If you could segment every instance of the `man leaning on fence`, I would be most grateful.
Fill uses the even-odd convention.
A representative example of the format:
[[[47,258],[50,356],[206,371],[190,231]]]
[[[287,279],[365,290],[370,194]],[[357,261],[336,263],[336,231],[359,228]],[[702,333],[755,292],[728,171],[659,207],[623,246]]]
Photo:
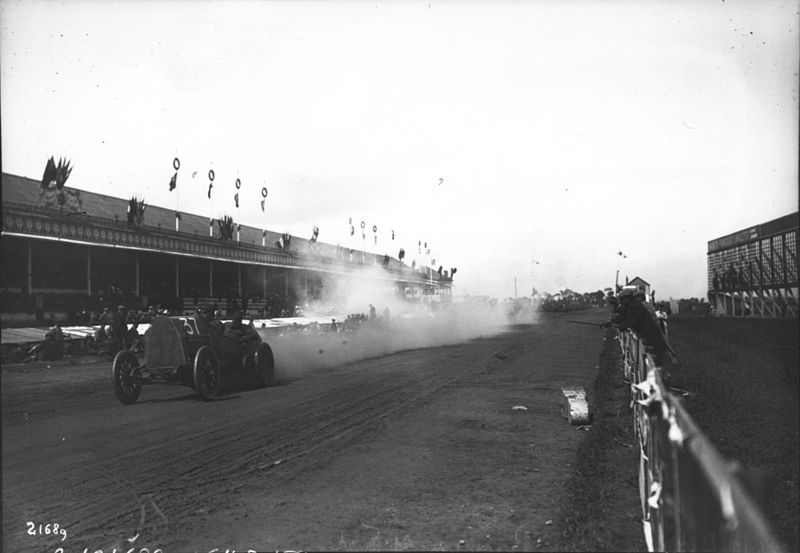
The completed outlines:
[[[607,327],[613,324],[620,330],[633,330],[639,336],[653,356],[657,366],[663,366],[677,362],[677,357],[667,338],[663,333],[657,317],[652,309],[648,309],[643,300],[644,294],[636,294],[633,290],[623,289],[618,295],[620,307],[610,321],[602,325]]]

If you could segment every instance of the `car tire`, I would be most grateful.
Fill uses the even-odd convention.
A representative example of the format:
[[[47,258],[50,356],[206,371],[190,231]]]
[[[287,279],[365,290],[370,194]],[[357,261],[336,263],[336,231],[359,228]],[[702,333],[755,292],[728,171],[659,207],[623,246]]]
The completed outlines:
[[[221,387],[221,373],[219,361],[213,351],[209,346],[205,345],[200,347],[195,355],[193,372],[194,386],[195,389],[205,401],[209,401],[217,396]]]
[[[274,378],[274,357],[271,349],[267,343],[260,343],[254,355],[254,372],[258,385],[263,388],[272,385]]]
[[[111,373],[112,387],[116,398],[122,403],[127,405],[135,403],[140,395],[142,386],[141,377],[139,373],[139,361],[135,354],[128,350],[122,350],[116,354],[113,360]]]

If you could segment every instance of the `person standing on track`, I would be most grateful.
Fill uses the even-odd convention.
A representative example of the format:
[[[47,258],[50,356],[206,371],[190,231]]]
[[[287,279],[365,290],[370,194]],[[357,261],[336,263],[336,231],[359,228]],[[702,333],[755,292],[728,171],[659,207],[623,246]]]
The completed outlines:
[[[112,313],[112,320],[111,325],[113,330],[112,337],[114,341],[115,350],[120,351],[126,347],[126,338],[128,334],[127,315],[127,307],[124,305],[118,305],[117,310]]]

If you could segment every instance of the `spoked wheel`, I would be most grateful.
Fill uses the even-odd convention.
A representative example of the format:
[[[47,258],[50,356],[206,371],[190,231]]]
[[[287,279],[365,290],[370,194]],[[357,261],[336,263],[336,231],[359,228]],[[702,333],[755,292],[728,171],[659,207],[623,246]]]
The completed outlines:
[[[274,358],[270,347],[265,343],[260,343],[254,357],[254,372],[258,383],[260,387],[268,387],[273,383],[274,375]]]
[[[207,401],[212,399],[218,395],[221,385],[221,376],[220,365],[216,356],[209,346],[202,346],[198,350],[195,356],[193,373],[195,390],[200,394],[203,399]]]
[[[132,404],[136,402],[141,392],[142,384],[138,359],[134,353],[128,350],[123,350],[117,353],[113,361],[111,374],[113,391],[117,399],[124,404]]]

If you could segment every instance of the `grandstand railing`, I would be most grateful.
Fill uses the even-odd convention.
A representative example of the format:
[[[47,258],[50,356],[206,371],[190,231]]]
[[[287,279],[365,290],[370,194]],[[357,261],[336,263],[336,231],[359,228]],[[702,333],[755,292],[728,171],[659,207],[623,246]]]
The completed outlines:
[[[724,458],[695,424],[678,397],[663,384],[660,369],[634,332],[619,332],[625,376],[631,387],[631,401],[634,430],[639,449],[639,484],[643,529],[648,551],[696,551],[783,552],[784,548],[776,539],[762,511],[737,475],[738,463]]]

